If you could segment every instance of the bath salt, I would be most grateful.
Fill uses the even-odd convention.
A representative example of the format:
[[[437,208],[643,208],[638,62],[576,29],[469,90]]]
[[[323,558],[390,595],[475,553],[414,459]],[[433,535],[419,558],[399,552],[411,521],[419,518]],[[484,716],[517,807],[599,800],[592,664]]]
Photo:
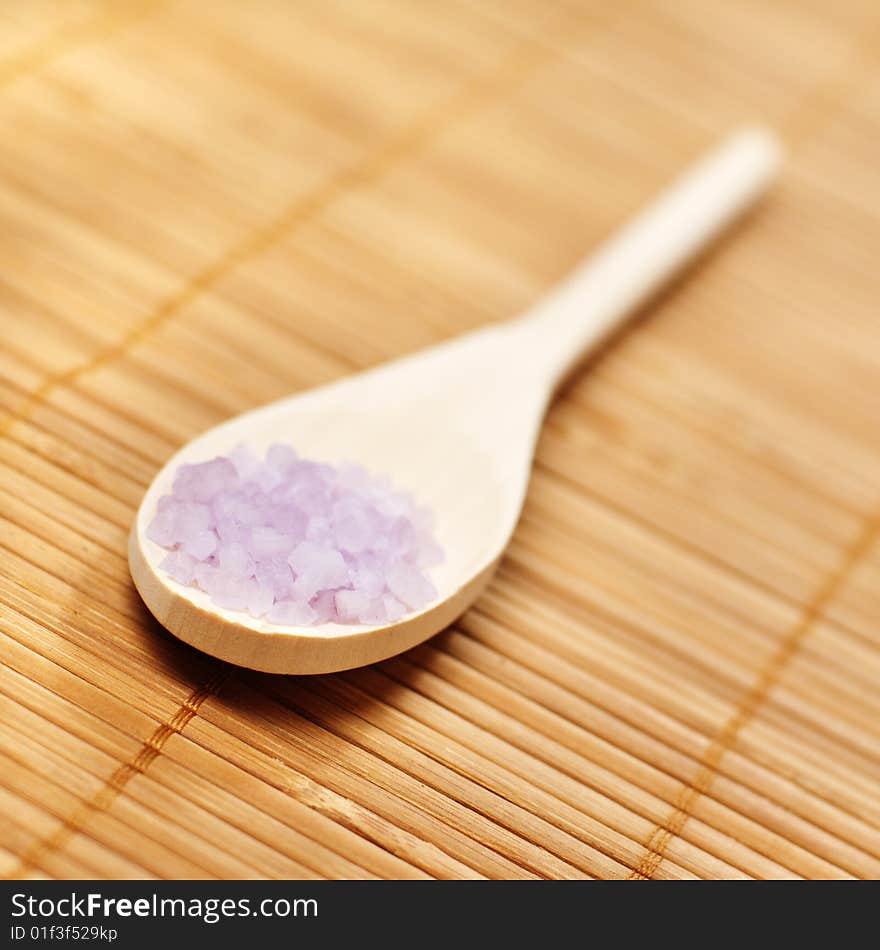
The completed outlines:
[[[377,476],[356,465],[333,466],[300,458],[292,447],[278,443],[269,447],[263,459],[241,446],[227,456],[181,466],[174,475],[171,494],[162,497],[147,532],[149,538],[168,551],[159,567],[178,583],[202,589],[215,604],[278,624],[300,626],[331,622],[376,625],[392,622],[429,604],[438,595],[427,571],[443,561],[443,552],[433,536],[433,516],[409,495],[394,489],[388,476]]]

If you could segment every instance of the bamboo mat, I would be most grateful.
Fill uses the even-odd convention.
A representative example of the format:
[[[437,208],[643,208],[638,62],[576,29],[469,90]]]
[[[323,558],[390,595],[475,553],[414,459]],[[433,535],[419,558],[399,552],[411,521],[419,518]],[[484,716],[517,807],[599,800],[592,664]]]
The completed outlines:
[[[0,872],[9,877],[372,877],[727,878],[880,876],[880,411],[877,249],[880,238],[880,9],[874,1],[587,2],[528,0],[300,0],[139,2],[23,0],[0,7],[0,775]],[[776,125],[792,150],[783,181],[770,200],[567,390],[549,414],[522,523],[494,584],[459,623],[416,650],[372,668],[317,678],[270,677],[224,666],[179,644],[149,618],[127,575],[126,532],[145,485],[178,445],[229,415],[522,310],[699,152],[734,125],[757,118]]]

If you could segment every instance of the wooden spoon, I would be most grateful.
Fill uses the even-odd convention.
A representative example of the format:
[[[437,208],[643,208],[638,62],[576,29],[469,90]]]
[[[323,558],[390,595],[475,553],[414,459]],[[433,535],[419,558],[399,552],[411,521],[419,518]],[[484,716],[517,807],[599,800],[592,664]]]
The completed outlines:
[[[171,458],[147,490],[131,531],[129,556],[132,577],[149,610],[174,635],[211,655],[249,668],[278,673],[322,673],[356,667],[389,657],[418,644],[448,625],[474,601],[492,576],[518,520],[528,482],[534,447],[545,410],[561,379],[760,194],[778,168],[780,149],[767,131],[751,130],[736,134],[686,174],[525,317],[505,325],[495,325],[388,364],[240,415],[193,440]],[[373,472],[389,473],[395,484],[434,509],[438,540],[446,551],[446,563],[430,572],[440,596],[425,609],[383,626],[327,624],[304,628],[277,625],[214,605],[205,593],[179,584],[157,567],[167,552],[146,537],[159,497],[170,492],[173,474],[182,463],[208,460],[243,443],[261,453],[273,442],[290,443],[303,457],[332,462],[357,461]]]

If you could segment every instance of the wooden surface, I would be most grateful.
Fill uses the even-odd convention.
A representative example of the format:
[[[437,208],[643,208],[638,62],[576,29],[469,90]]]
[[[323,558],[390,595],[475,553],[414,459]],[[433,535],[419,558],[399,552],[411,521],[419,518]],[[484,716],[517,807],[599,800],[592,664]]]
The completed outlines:
[[[605,877],[612,878],[880,876],[880,411],[877,249],[880,238],[880,8],[873,0],[583,3],[530,0],[59,3],[31,0],[0,9],[0,475],[0,869],[6,876]],[[225,667],[176,642],[151,621],[128,579],[124,544],[134,509],[151,477],[177,446],[226,416],[521,310],[717,135],[751,118],[776,124],[792,153],[774,197],[563,394],[545,426],[523,520],[495,582],[459,624],[403,657],[351,673],[315,678],[272,677]]]

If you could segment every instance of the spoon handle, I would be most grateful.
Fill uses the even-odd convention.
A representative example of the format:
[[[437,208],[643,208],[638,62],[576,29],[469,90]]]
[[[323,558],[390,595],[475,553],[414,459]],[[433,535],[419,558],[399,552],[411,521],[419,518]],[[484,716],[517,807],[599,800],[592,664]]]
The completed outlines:
[[[770,132],[756,127],[734,134],[687,171],[642,212],[609,239],[589,260],[577,269],[513,327],[525,334],[531,359],[546,368],[554,386],[631,315],[634,311],[699,253],[715,237],[758,198],[779,168],[781,153],[779,142]]]

